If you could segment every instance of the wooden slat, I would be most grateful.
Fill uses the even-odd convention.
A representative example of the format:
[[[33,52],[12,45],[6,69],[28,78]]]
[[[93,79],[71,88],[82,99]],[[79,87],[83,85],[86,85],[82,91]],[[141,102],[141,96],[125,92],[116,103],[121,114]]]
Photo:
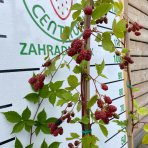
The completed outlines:
[[[143,13],[140,11],[131,6],[129,6],[129,11],[128,15],[131,20],[134,21],[138,22],[140,24],[146,28],[148,28],[148,16]],[[148,6],[148,3],[147,4]]]
[[[144,94],[148,93],[148,82],[147,82],[134,86],[140,89],[140,91],[132,93],[134,94],[134,97],[138,97]]]
[[[148,1],[146,0],[129,0],[129,3],[135,7],[139,9],[148,14],[148,6],[147,8],[148,4]]]
[[[130,55],[145,55],[143,56],[148,55],[148,44],[138,42],[132,41],[130,41]]]
[[[145,70],[137,71],[131,73],[131,77],[132,85],[140,83],[147,81],[148,81],[148,69]],[[147,59],[148,61],[148,58]]]
[[[135,70],[146,69],[148,68],[148,57],[132,57],[133,61],[134,59],[134,64],[131,65],[131,70]]]
[[[141,31],[140,29],[141,35],[142,36],[137,36],[132,32],[130,33],[130,37],[131,39],[143,42],[148,43],[148,30],[144,29],[142,29]]]

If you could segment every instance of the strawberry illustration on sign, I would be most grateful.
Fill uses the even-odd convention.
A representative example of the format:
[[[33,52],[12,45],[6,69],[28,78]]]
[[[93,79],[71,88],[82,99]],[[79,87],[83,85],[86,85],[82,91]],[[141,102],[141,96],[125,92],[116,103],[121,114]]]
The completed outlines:
[[[60,19],[65,20],[69,17],[71,10],[70,10],[73,3],[73,0],[50,0],[53,8],[56,13]]]

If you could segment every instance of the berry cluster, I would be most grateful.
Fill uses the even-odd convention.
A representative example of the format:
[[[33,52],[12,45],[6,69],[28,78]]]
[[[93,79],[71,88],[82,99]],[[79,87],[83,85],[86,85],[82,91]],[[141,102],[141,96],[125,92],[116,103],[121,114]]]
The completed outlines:
[[[68,147],[70,148],[74,148],[76,146],[77,148],[80,143],[80,141],[76,140],[73,145],[73,143],[68,143]]]
[[[35,76],[33,76],[33,77],[28,80],[30,81],[28,81],[35,91],[39,91],[38,90],[43,88],[44,84],[45,76],[44,74],[39,74]]]
[[[88,6],[86,7],[85,7],[84,11],[85,15],[92,15],[93,10],[92,6]]]
[[[108,24],[108,19],[105,15],[104,17],[99,18],[101,19],[96,20],[96,24],[102,24],[104,22],[106,24]]]
[[[143,26],[141,25],[136,22],[133,23],[129,26],[130,25],[126,24],[127,31],[130,32],[131,32],[131,31],[135,33],[136,36],[140,36],[142,34],[139,32],[142,28],[143,30]]]
[[[92,32],[90,28],[87,29],[86,28],[83,34],[83,39],[87,40],[91,35]]]
[[[106,124],[110,123],[109,122],[109,118],[116,117],[114,118],[118,118],[118,116],[115,112],[117,111],[117,109],[114,105],[110,105],[112,104],[112,101],[109,96],[104,96],[102,101],[102,99],[98,99],[97,102],[97,106],[100,108],[96,110],[95,113],[95,119],[97,120],[101,120]]]
[[[129,64],[133,64],[135,62],[130,58],[132,57],[127,56],[123,56],[122,59],[122,63],[119,64],[119,66],[121,70],[125,69],[128,65]]]

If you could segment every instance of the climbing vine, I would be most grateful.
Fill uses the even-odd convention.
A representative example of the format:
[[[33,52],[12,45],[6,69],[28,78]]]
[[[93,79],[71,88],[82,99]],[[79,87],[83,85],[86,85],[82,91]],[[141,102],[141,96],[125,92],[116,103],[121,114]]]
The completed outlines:
[[[77,3],[71,6],[73,20],[70,26],[65,27],[61,36],[63,43],[68,40],[74,26],[77,26],[82,33],[81,37],[73,40],[69,48],[59,54],[51,59],[49,55],[45,58],[45,62],[42,66],[43,70],[38,74],[33,73],[33,76],[28,81],[32,89],[32,93],[27,94],[24,98],[28,101],[36,104],[36,110],[34,114],[27,106],[21,114],[14,111],[5,112],[4,115],[8,121],[14,124],[12,133],[19,133],[24,129],[30,134],[28,146],[24,146],[28,148],[33,148],[35,141],[33,135],[37,136],[42,132],[45,134],[49,134],[55,137],[61,136],[65,130],[62,126],[65,121],[72,126],[77,123],[82,126],[82,135],[74,132],[69,134],[71,136],[65,139],[69,141],[74,140],[74,142],[69,142],[67,147],[72,148],[81,146],[84,148],[98,148],[99,137],[93,134],[92,127],[95,123],[99,126],[104,136],[107,136],[109,131],[107,131],[106,125],[110,123],[111,118],[115,119],[113,122],[117,123],[121,128],[120,132],[126,132],[121,129],[127,125],[127,121],[120,121],[117,113],[117,107],[113,105],[112,99],[108,96],[100,93],[99,89],[102,89],[105,93],[109,89],[107,85],[99,82],[97,78],[100,77],[107,79],[103,72],[105,65],[104,59],[100,64],[96,62],[95,66],[97,74],[94,78],[89,71],[89,65],[94,53],[91,50],[90,40],[91,36],[95,37],[96,44],[101,44],[104,50],[115,54],[120,60],[120,69],[127,70],[129,64],[133,64],[134,62],[128,54],[128,50],[122,40],[126,32],[134,32],[136,36],[140,36],[141,34],[139,30],[143,28],[141,25],[136,22],[129,24],[127,18],[119,18],[123,11],[123,5],[121,1],[115,2],[112,0],[82,0],[81,3]],[[45,109],[39,111],[43,103],[47,98],[51,105],[62,108],[61,116],[56,117],[48,117]],[[98,29],[96,25],[99,24],[108,23],[107,13],[112,9],[116,9],[116,15],[112,25],[112,31],[107,31],[103,32]],[[67,81],[62,80],[54,81],[57,73],[61,68],[67,68],[74,72],[67,76]],[[45,139],[41,144],[40,148],[59,148],[61,142],[54,142],[48,145]],[[123,48],[120,52],[114,44],[111,37],[115,37],[123,44]],[[90,81],[92,81],[95,88],[94,95],[90,97],[89,88]],[[145,108],[139,108],[135,100],[134,104],[139,114],[146,114]],[[22,148],[24,147],[18,138],[16,138],[15,144],[15,148]],[[137,89],[132,87],[131,84],[127,84],[128,88],[136,91]],[[132,109],[131,115],[134,121],[135,116]],[[66,56],[70,58],[70,61],[65,61]],[[81,111],[81,118],[76,114]],[[147,125],[145,125],[146,132],[148,131]],[[99,83],[100,88],[97,87]],[[78,79],[79,75],[81,79]]]

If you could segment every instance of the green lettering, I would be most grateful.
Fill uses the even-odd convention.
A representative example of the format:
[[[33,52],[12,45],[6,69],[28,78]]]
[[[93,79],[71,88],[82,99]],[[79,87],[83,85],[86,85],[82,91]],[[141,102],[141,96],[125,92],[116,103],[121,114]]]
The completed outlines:
[[[47,45],[47,51],[48,51],[48,53],[51,53],[52,55],[55,55],[53,54],[53,46],[50,45]],[[50,54],[49,55],[50,55]]]
[[[61,47],[62,51],[62,52],[68,49],[66,48],[68,47],[63,46]],[[63,55],[66,55],[66,52],[64,52]]]
[[[41,25],[44,26],[44,22],[47,23],[48,21],[47,22],[46,17],[49,21],[50,19],[50,17],[46,14],[44,15],[43,16],[40,20]]]
[[[64,27],[60,25],[57,26],[60,28],[60,34],[64,33],[63,32]]]
[[[73,29],[73,31],[75,35],[79,35],[79,30],[77,26],[76,25]]]
[[[55,54],[53,55],[57,55],[60,54],[60,50],[58,45],[56,45],[55,50]]]
[[[27,46],[27,43],[21,43],[19,44],[23,46],[22,47],[20,53],[22,55],[27,55],[29,54],[24,52]]]
[[[37,54],[34,44],[30,44],[29,53],[31,55],[32,51],[36,56]]]
[[[54,36],[57,26],[57,24],[53,21],[51,21],[48,26],[47,30],[49,31],[51,27],[51,25],[53,26],[54,25],[54,28],[52,33]],[[52,24],[53,24],[53,25],[52,25]]]
[[[44,44],[42,48],[40,44],[38,44],[38,51],[39,55],[41,55],[41,51],[43,51],[43,54],[46,55],[46,51],[45,46]]]
[[[36,8],[37,10],[41,9],[40,10],[45,13],[45,10],[43,9],[44,8],[39,5],[34,5],[32,9],[32,11],[35,17],[38,18],[39,18],[37,15]],[[39,8],[40,9],[38,9],[38,8]]]

